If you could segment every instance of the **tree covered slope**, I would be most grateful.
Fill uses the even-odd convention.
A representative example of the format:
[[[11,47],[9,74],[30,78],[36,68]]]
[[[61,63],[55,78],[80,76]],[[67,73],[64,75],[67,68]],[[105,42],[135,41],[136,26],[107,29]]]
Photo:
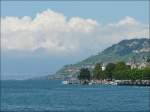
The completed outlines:
[[[67,65],[63,67],[58,71],[57,71],[55,75],[59,75],[68,76],[68,75],[70,76],[78,74],[78,72],[81,67],[86,67],[91,68],[95,65],[94,64],[99,62],[101,63],[105,63],[121,61],[129,62],[133,57],[135,58],[137,62],[143,61],[143,57],[147,57],[150,56],[150,39],[142,38],[140,39],[122,40],[122,41],[107,48],[103,51],[99,53],[96,55],[90,57],[84,60],[73,65]]]

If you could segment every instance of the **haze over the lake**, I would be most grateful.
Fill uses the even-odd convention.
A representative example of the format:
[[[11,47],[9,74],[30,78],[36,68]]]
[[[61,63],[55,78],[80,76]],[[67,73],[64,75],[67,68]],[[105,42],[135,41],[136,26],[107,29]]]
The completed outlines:
[[[62,67],[63,65],[75,63],[92,55],[96,54],[111,45],[125,39],[140,38],[147,38],[149,37],[148,2],[149,1],[120,2],[116,1],[108,2],[83,2],[78,1],[74,2],[44,2],[40,1],[36,2],[32,1],[28,2],[22,1],[12,1],[2,1],[1,14],[1,39],[2,57],[1,64],[2,69],[1,73],[2,79],[24,79],[39,76],[43,76],[54,73]]]

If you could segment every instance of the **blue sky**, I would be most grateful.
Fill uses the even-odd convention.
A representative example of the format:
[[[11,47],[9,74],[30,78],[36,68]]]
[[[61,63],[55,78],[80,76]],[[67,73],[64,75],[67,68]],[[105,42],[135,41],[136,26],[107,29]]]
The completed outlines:
[[[59,69],[64,65],[69,64],[75,63],[84,59],[101,51],[107,47],[124,39],[129,39],[136,38],[147,37],[148,33],[148,25],[149,21],[148,8],[148,1],[138,1],[132,2],[128,1],[124,2],[110,1],[105,2],[103,1],[99,2],[95,1],[94,2],[90,1],[80,2],[82,1],[74,1],[69,2],[65,1],[61,2],[47,1],[42,2],[38,1],[22,2],[16,1],[9,2],[11,1],[3,1],[1,5],[2,27],[2,48],[3,52],[2,57],[2,78],[9,79],[17,79],[33,77],[38,76],[42,76],[55,73]]]
[[[24,2],[25,1],[20,2],[16,1],[17,2],[12,1],[14,2],[6,1],[8,2],[2,2],[2,11],[1,16],[20,16],[18,17],[26,16],[30,16],[34,17],[37,12],[40,12],[49,8],[52,10],[64,13],[66,16],[70,17],[74,16],[78,16],[86,18],[92,18],[98,20],[96,21],[108,22],[113,21],[117,21],[126,16],[131,16],[145,23],[148,23],[148,1],[124,1],[120,2],[116,1],[107,2],[101,1],[102,2],[93,1],[95,2],[87,1],[89,2],[79,1],[74,1],[69,2],[65,1],[61,2],[53,2],[55,1],[49,2],[42,2],[38,1]]]

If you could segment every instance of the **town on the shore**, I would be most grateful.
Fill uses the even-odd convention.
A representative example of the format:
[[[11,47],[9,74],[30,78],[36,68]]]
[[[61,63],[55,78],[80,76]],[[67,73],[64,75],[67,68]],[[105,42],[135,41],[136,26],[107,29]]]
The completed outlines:
[[[143,62],[137,63],[134,59],[127,63],[123,62],[125,61],[121,61],[114,63],[97,63],[93,65],[84,67],[81,67],[78,71],[78,75],[75,77],[71,77],[67,79],[66,79],[61,83],[66,84],[89,84],[87,85],[98,84],[115,85],[131,85],[146,86],[150,86],[150,58],[145,58]]]

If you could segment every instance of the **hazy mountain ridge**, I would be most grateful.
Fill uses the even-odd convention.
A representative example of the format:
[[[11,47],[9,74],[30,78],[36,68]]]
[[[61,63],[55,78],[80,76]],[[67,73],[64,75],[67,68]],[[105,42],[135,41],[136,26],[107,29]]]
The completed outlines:
[[[55,75],[59,76],[60,75],[66,76],[67,75],[73,75],[77,74],[79,70],[81,67],[85,67],[92,68],[94,64],[98,62],[103,63],[113,62],[122,61],[129,62],[129,61],[133,56],[138,61],[136,62],[142,61],[143,57],[147,57],[150,56],[150,39],[144,38],[140,38],[142,39],[135,39],[127,40],[123,40],[118,43],[111,46],[107,48],[103,51],[96,55],[90,57],[84,60],[73,65],[67,65],[63,67],[63,68],[58,71],[57,71]]]

